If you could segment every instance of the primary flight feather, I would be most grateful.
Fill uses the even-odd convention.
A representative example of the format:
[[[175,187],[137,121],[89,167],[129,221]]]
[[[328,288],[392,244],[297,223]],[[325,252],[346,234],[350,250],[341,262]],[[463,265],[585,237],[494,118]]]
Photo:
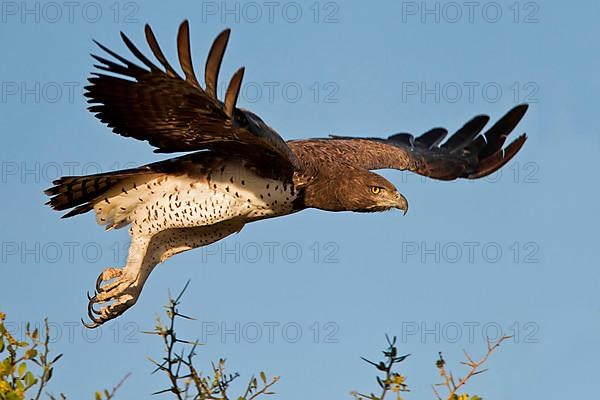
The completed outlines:
[[[477,179],[493,173],[509,161],[523,146],[527,136],[522,135],[504,148],[505,141],[526,112],[527,104],[518,105],[482,134],[490,117],[483,115],[475,116],[445,141],[447,129],[434,128],[417,137],[404,132],[385,138],[332,137],[284,142],[279,134],[252,112],[236,107],[244,73],[243,67],[232,76],[223,101],[217,97],[218,74],[231,31],[225,30],[218,35],[209,52],[205,67],[203,88],[194,71],[190,50],[189,27],[186,20],[179,28],[177,47],[182,76],[168,63],[149,25],[144,28],[147,42],[158,64],[149,59],[122,33],[123,42],[142,65],[134,63],[98,43],[99,47],[115,60],[93,55],[98,62],[85,94],[96,116],[117,134],[147,141],[160,153],[189,152],[186,155],[132,169],[94,175],[62,177],[45,193],[52,197],[48,203],[56,210],[70,210],[64,218],[94,210],[97,222],[109,229],[130,226],[131,243],[125,268],[107,268],[98,277],[95,294],[89,298],[88,313],[92,322],[86,326],[95,327],[122,314],[137,301],[146,280],[155,266],[175,254],[212,243],[241,230],[249,222],[294,213],[307,208],[335,211],[374,212],[396,208],[407,212],[408,202],[389,181],[370,170],[390,168],[410,171],[438,180]]]

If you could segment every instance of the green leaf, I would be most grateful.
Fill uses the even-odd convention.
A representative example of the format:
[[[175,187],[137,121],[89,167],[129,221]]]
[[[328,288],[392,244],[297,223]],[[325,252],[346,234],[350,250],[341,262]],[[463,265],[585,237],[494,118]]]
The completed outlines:
[[[2,378],[6,376],[11,374],[11,367],[10,358],[7,358],[1,362],[0,363],[0,378]]]
[[[18,395],[14,392],[11,392],[6,395],[6,400],[21,400]]]
[[[51,364],[53,364],[57,362],[63,355],[62,353],[60,354],[53,359],[50,363]]]
[[[102,396],[101,392],[97,391],[95,394],[95,400],[102,400]]]
[[[2,337],[0,337],[0,353],[4,351],[5,347],[4,338]]]
[[[18,376],[22,378],[25,374],[27,370],[27,366],[25,362],[23,362],[19,365],[18,370]]]
[[[53,372],[53,368],[49,368],[47,372],[46,379],[46,381],[49,381],[52,377]]]
[[[29,359],[33,358],[37,356],[37,350],[31,348],[25,351],[25,357]]]
[[[26,386],[30,387],[37,383],[37,379],[36,379],[31,371],[27,371],[25,375],[24,379]]]
[[[266,384],[267,379],[265,374],[264,371],[261,371],[260,373],[260,377],[264,384]]]

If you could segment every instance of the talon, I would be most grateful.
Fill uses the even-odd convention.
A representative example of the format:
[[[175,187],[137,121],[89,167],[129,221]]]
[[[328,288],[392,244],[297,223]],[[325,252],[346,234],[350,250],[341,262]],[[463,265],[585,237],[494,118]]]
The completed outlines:
[[[123,270],[118,268],[106,268],[98,277],[96,283],[96,291],[98,292],[102,292],[108,290],[106,287],[102,288],[101,284],[104,282],[121,276],[123,272]]]
[[[102,273],[98,276],[95,287],[96,288],[96,292],[100,292],[101,290],[101,286],[100,286],[103,281],[103,273]]]
[[[97,317],[89,313],[90,320],[94,323],[91,325],[95,325],[92,327],[94,328],[101,325],[105,322],[102,317]],[[85,323],[84,324],[85,326]]]
[[[96,315],[100,315],[100,313],[96,311],[93,307],[94,302],[89,302],[87,307],[88,317],[93,321],[97,323],[101,323],[102,322],[98,321]]]
[[[99,310],[98,311],[93,308],[93,306],[91,306],[90,309],[92,313],[93,313],[96,318],[103,318],[102,315],[102,308]]]
[[[88,299],[87,314],[91,322],[87,323],[83,321],[82,322],[87,328],[92,329],[97,327],[119,316],[136,302],[139,291],[134,285],[137,283],[138,276],[132,277],[124,274],[122,269],[114,268],[108,268],[99,275],[96,282],[96,290],[92,296],[89,291],[86,294]],[[100,306],[98,310],[94,309],[95,304]],[[103,306],[100,305],[108,303]]]
[[[81,321],[84,326],[89,329],[94,329],[101,325],[100,324],[96,322],[90,323],[86,323],[81,317]]]

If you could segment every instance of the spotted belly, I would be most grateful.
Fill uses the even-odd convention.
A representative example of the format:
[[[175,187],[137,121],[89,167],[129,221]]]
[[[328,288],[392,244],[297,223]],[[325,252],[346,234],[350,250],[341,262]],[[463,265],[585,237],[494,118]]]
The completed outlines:
[[[238,219],[246,222],[288,214],[294,212],[293,204],[297,194],[291,184],[262,177],[254,173],[252,169],[246,167],[243,161],[208,167],[201,165],[194,165],[181,174],[165,174],[143,179],[139,178],[133,179],[111,189],[107,196],[94,206],[98,223],[105,225],[109,228],[116,228],[130,224],[133,234],[153,234],[169,228],[183,228],[212,225],[224,221]]]

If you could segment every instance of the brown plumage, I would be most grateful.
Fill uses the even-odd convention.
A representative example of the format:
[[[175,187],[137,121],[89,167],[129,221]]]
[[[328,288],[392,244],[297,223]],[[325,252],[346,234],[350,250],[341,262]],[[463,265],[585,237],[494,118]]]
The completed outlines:
[[[98,62],[85,94],[91,104],[89,109],[117,134],[149,142],[158,153],[190,152],[183,156],[133,169],[88,176],[62,177],[45,193],[51,196],[49,203],[55,210],[69,210],[67,217],[94,210],[98,221],[108,229],[131,225],[132,244],[127,264],[123,269],[108,268],[98,278],[96,294],[90,298],[88,309],[92,328],[121,314],[136,302],[146,279],[156,265],[174,254],[211,243],[238,231],[248,222],[292,213],[309,207],[332,211],[376,212],[397,208],[407,212],[408,203],[391,182],[370,171],[387,168],[411,171],[437,180],[476,179],[489,175],[505,165],[523,146],[527,136],[522,135],[504,148],[504,143],[526,112],[527,104],[517,105],[485,132],[481,133],[490,118],[484,115],[476,116],[443,142],[448,133],[445,128],[434,128],[417,137],[407,133],[399,133],[386,138],[333,137],[303,140],[285,141],[259,117],[250,111],[236,107],[245,68],[238,69],[231,79],[224,100],[217,99],[218,76],[230,33],[227,29],[217,36],[210,50],[205,67],[204,89],[195,74],[190,51],[189,28],[187,21],[180,26],[177,38],[178,58],[183,77],[173,68],[164,55],[150,27],[145,27],[146,40],[158,64],[150,60],[122,33],[122,40],[142,66],[137,65],[98,43],[99,47],[117,61],[93,55]],[[97,304],[105,304],[98,312],[93,306]]]

